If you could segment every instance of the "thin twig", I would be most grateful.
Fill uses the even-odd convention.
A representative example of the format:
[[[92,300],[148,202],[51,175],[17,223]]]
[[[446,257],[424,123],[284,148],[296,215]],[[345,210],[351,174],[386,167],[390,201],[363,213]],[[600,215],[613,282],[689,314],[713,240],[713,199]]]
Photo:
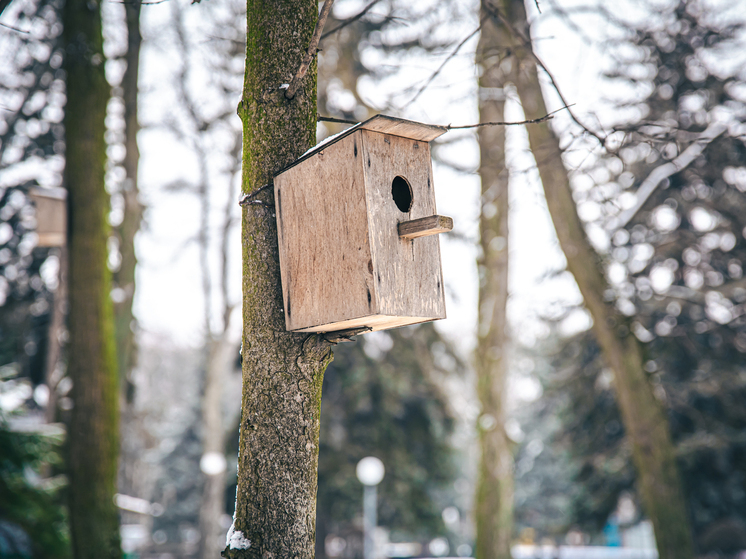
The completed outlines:
[[[112,3],[116,3],[128,5],[155,5],[164,3],[170,0],[156,0],[150,1],[128,0],[108,0]]]
[[[426,89],[435,79],[440,73],[448,62],[457,54],[464,45],[468,41],[481,30],[484,19],[482,19],[478,27],[464,39],[444,61],[440,66],[430,77],[427,81],[414,96],[413,98],[409,100],[403,108],[405,108],[417,100]]]
[[[571,106],[565,98],[553,74],[547,67],[534,51],[530,37],[514,26],[512,22],[499,11],[493,9],[487,8],[487,10],[493,18],[497,18],[501,22],[518,38],[522,41],[527,51],[534,60],[538,66],[542,68],[549,78],[553,87],[563,104],[567,107]],[[572,120],[578,125],[587,133],[594,137],[601,145],[605,147],[608,136],[603,137],[589,128],[568,108],[568,112]]]
[[[248,193],[241,197],[239,201],[239,205],[244,206],[253,203],[251,200],[257,195],[264,190],[273,186],[273,183],[270,182],[257,189],[257,190],[251,193]]]
[[[554,114],[560,111],[567,109],[573,105],[566,105],[539,118],[514,122],[486,122],[468,125],[453,126],[449,124],[445,127],[449,130],[465,129],[499,125],[505,126],[514,125],[520,125],[540,123],[554,119]]]
[[[30,32],[2,23],[0,23],[0,26],[4,27],[11,30],[24,34],[30,34]]]
[[[325,122],[345,124],[358,124],[358,121],[349,120],[347,119],[342,119],[333,117],[317,116],[317,122]]]
[[[320,13],[308,48],[302,60],[299,68],[285,92],[285,96],[288,100],[293,99],[299,87],[302,80],[311,64],[313,57],[317,54],[321,33],[332,6],[334,0],[326,0]]]
[[[555,110],[539,118],[520,121],[505,121],[483,122],[466,125],[440,125],[449,130],[454,130],[475,128],[487,126],[499,126],[522,125],[540,123],[553,119],[555,114],[563,110],[568,110],[572,105],[566,105]],[[358,121],[322,116],[317,116],[317,122],[328,122],[355,125],[360,123]]]
[[[327,37],[333,34],[347,26],[353,23],[362,17],[375,5],[382,0],[374,0],[366,6],[363,10],[356,15],[349,18],[345,20],[339,25],[331,30],[321,35],[320,40],[323,40]]]

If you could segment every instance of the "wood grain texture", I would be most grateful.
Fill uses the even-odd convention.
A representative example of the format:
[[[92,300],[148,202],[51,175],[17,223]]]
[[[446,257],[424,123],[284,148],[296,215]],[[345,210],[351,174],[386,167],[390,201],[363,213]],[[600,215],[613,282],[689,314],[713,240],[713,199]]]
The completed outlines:
[[[429,142],[447,132],[447,128],[443,126],[425,124],[389,116],[385,115],[377,115],[359,125],[360,129],[403,137],[423,142]]]
[[[367,227],[362,150],[359,131],[331,145],[310,159],[278,175],[274,181],[286,326],[288,330],[330,331],[322,326],[319,330],[313,327],[377,314],[375,287]]]
[[[274,180],[275,198],[286,327],[289,331],[328,332],[364,327],[377,331],[446,317],[438,239],[422,237],[415,242],[399,238],[399,223],[414,221],[419,236],[432,235],[434,226],[443,231],[452,229],[452,219],[436,216],[429,143],[363,129],[324,147],[308,159],[280,173]],[[392,181],[398,176],[405,178],[412,189],[412,205],[408,212],[401,212],[392,198]],[[421,227],[420,218],[424,218],[428,226]]]
[[[434,215],[436,211],[429,144],[391,135],[362,130],[362,139],[370,240],[375,278],[378,313],[383,315],[435,319],[445,318],[445,306],[438,237],[426,237],[415,241],[401,239],[398,234],[398,223]],[[405,178],[412,189],[413,200],[409,212],[401,212],[394,202],[392,195],[392,180],[398,176]]]
[[[449,217],[436,215],[398,223],[398,233],[401,238],[409,240],[426,236],[438,234],[453,230],[453,220]]]
[[[432,317],[393,316],[376,314],[349,320],[335,322],[297,330],[299,332],[335,332],[343,330],[351,330],[357,328],[367,327],[374,331],[382,330],[420,323],[430,321],[435,318]]]

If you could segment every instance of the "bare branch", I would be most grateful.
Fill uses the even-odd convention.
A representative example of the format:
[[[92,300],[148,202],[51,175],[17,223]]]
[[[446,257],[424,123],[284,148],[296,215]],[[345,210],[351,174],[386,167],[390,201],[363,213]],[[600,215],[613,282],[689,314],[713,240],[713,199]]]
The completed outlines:
[[[112,3],[126,4],[133,5],[155,5],[164,3],[170,0],[157,0],[149,1],[127,0],[108,0]]]
[[[426,82],[414,96],[401,108],[405,108],[417,100],[420,96],[431,84],[440,73],[448,62],[457,54],[464,45],[468,41],[481,30],[484,19],[482,19],[478,27],[463,40],[458,45],[443,62],[440,66],[430,77]]]
[[[539,123],[551,120],[554,118],[554,114],[565,109],[569,110],[572,105],[566,105],[558,109],[547,114],[540,118],[513,122],[487,122],[468,125],[462,125],[458,126],[446,125],[447,130],[465,129],[482,127],[486,126],[503,125],[501,126],[518,125],[522,125]]]
[[[302,60],[299,68],[285,92],[286,99],[293,99],[301,82],[307,71],[313,58],[318,53],[318,46],[321,34],[327,18],[331,9],[334,0],[326,0],[320,13],[308,48]]]
[[[465,125],[457,125],[455,126],[451,124],[443,125],[447,130],[455,130],[476,128],[488,126],[501,126],[522,125],[539,123],[552,120],[557,112],[568,109],[573,105],[566,105],[547,114],[540,118],[520,121],[503,121],[487,122]],[[356,125],[360,122],[345,119],[341,119],[332,117],[318,116],[317,119],[318,122],[327,122]]]
[[[382,0],[374,0],[366,6],[362,11],[355,15],[345,20],[339,25],[326,33],[320,36],[320,41],[331,35],[335,33],[358,20],[362,17],[374,6]]]
[[[354,121],[346,119],[342,119],[333,117],[317,116],[317,122],[328,122],[333,123],[350,124],[355,125],[353,124],[358,124],[358,121]]]
[[[685,168],[699,156],[709,144],[725,132],[728,128],[723,123],[714,122],[703,132],[701,136],[679,155],[674,159],[654,169],[640,185],[636,192],[637,200],[634,206],[625,211],[609,223],[608,230],[614,230],[624,227],[634,217],[657,188],[662,181]]]
[[[273,186],[273,183],[269,183],[264,185],[253,192],[243,195],[239,201],[239,205],[244,206],[254,203],[252,199],[261,192]]]
[[[0,26],[23,34],[30,34],[30,32],[28,31],[17,28],[0,22]]]
[[[587,133],[592,136],[604,147],[608,136],[601,136],[597,133],[588,127],[569,109],[570,105],[564,96],[557,82],[552,73],[534,51],[532,47],[531,39],[521,30],[516,28],[509,19],[497,10],[487,7],[486,9],[491,17],[498,19],[504,25],[522,42],[530,55],[535,61],[538,66],[542,68],[549,78],[552,85],[564,106],[568,108],[568,112],[572,120]]]

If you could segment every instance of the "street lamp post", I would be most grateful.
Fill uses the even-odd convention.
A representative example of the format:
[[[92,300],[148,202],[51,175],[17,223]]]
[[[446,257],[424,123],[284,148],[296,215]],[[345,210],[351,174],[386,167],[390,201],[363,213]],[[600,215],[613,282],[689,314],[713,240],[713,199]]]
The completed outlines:
[[[356,472],[359,481],[364,485],[363,506],[364,550],[364,559],[377,559],[374,547],[374,536],[377,523],[377,486],[383,478],[385,473],[385,469],[381,460],[375,457],[370,456],[362,459],[357,465]]]

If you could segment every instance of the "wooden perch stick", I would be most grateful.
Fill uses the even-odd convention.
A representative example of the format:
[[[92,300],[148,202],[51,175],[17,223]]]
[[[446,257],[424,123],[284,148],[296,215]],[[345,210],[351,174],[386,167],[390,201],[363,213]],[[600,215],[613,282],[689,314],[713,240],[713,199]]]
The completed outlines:
[[[334,0],[326,0],[319,15],[309,46],[302,60],[298,70],[285,91],[285,96],[288,100],[293,99],[314,57],[318,51],[318,47],[322,31],[332,6]]]
[[[422,218],[404,222],[398,223],[398,234],[403,239],[409,240],[421,237],[447,232],[453,230],[453,220],[449,217],[437,215],[433,215]]]

